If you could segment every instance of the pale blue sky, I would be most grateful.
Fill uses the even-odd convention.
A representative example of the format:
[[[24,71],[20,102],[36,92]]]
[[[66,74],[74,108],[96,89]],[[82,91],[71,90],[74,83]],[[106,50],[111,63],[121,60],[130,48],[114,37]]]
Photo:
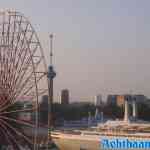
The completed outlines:
[[[5,0],[0,2],[0,8],[12,8],[25,14],[30,20],[38,34],[44,50],[45,55],[48,56],[48,47],[49,41],[48,34],[52,31],[55,35],[54,45],[55,53],[55,68],[57,72],[57,77],[55,80],[55,95],[57,96],[62,88],[70,88],[72,100],[76,100],[80,97],[82,99],[91,97],[97,94],[120,93],[127,93],[131,90],[135,93],[142,93],[148,96],[150,96],[150,39],[150,0]]]

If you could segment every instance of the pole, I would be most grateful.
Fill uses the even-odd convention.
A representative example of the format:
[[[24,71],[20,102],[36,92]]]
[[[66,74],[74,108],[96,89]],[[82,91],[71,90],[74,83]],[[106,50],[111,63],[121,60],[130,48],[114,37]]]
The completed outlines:
[[[53,103],[53,80],[56,75],[56,74],[53,68],[53,64],[52,60],[53,54],[52,49],[54,48],[52,47],[53,41],[53,34],[50,34],[50,65],[48,69],[48,96],[49,94],[48,99],[48,139],[47,150],[48,150],[49,141],[50,142],[52,141],[51,132],[52,123],[52,119],[53,105],[52,107]]]

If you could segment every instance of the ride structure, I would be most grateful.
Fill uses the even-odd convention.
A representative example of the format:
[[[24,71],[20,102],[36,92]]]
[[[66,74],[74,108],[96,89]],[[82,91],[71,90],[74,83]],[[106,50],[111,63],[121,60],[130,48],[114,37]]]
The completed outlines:
[[[38,150],[38,140],[39,142],[38,134],[38,130],[39,126],[38,119],[39,101],[42,95],[48,92],[47,80],[47,68],[42,48],[40,42],[36,33],[33,27],[29,21],[24,15],[19,12],[13,11],[0,11],[0,145],[9,145],[12,150],[20,150],[24,145],[30,149]]]

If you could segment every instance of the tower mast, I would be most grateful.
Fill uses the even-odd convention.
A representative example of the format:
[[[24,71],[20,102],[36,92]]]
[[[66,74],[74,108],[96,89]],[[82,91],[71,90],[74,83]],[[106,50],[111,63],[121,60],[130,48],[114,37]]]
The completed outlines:
[[[50,34],[50,64],[52,67],[53,63],[53,34]]]
[[[49,128],[48,133],[48,141],[51,141],[51,133],[52,121],[53,105],[53,79],[55,78],[56,74],[53,67],[53,34],[50,34],[49,38],[50,36],[50,64],[48,68],[48,87],[49,91],[47,92],[49,92],[48,107],[48,130]]]

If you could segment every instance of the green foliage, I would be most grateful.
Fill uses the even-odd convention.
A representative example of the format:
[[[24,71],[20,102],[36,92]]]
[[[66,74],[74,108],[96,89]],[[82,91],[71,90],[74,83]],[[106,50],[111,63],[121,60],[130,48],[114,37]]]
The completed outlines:
[[[81,105],[77,105],[73,104],[67,105],[54,104],[53,106],[53,110],[56,118],[58,117],[60,118],[64,118],[66,120],[78,120],[84,117],[88,117],[88,112],[91,112],[93,116],[95,112],[95,106],[90,104]]]
[[[150,121],[150,106],[146,104],[142,103],[138,105],[138,117],[143,120]]]
[[[88,117],[88,112],[92,112],[91,113],[93,116],[95,113],[95,109],[96,109],[94,105],[90,104],[86,103],[88,104],[71,104],[67,105],[63,104],[56,104],[58,103],[54,104],[53,104],[52,108],[53,106],[52,112],[54,121],[55,120],[59,119],[72,120],[78,120],[84,117]],[[45,109],[43,108],[47,108],[48,109],[46,102],[45,104],[41,104],[40,107],[40,122],[45,123],[47,123],[47,117],[48,111]]]
[[[53,113],[53,120],[62,120],[60,119],[69,120],[79,120],[83,118],[84,117],[88,117],[88,112],[91,112],[91,116],[92,114],[94,117],[96,108],[93,104],[87,103],[82,103],[66,104],[59,104],[55,103],[57,104],[53,104],[52,115]],[[99,107],[99,110],[103,112],[104,112],[104,116],[109,118],[116,119],[116,118],[123,119],[124,115],[124,106],[118,106],[115,104],[112,104],[108,105],[104,105],[101,107]],[[140,119],[146,120],[150,120],[150,107],[147,105],[143,103],[142,105],[141,102],[138,106],[138,115]],[[47,117],[48,111],[47,113],[48,105],[45,103],[40,106],[42,106],[40,110],[40,121],[43,123],[47,123]],[[132,109],[131,105],[129,105],[129,110],[131,116],[132,113]]]
[[[124,110],[123,106],[120,107],[114,104],[109,104],[111,105],[105,105],[102,109],[103,113],[104,111],[105,116],[107,116],[107,117],[115,119],[116,118],[123,118]]]

